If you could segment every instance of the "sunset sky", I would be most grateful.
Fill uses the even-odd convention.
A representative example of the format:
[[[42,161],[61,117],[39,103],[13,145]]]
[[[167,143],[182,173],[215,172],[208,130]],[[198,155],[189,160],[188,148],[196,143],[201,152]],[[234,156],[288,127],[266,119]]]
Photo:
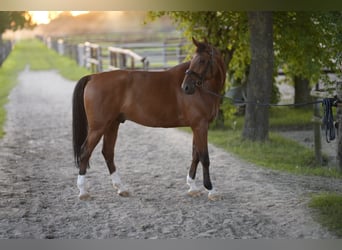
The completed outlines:
[[[37,23],[38,24],[45,24],[49,23],[52,19],[56,18],[62,11],[29,11],[33,19],[33,21]],[[74,16],[87,13],[89,11],[71,11],[71,14]]]

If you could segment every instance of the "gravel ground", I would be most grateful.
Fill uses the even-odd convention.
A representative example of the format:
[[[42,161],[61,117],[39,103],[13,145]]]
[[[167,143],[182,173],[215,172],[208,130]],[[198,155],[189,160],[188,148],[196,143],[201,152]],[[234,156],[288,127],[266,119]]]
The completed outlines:
[[[73,163],[71,141],[71,99],[74,83],[63,79],[56,71],[31,71],[27,69],[19,75],[19,84],[12,92],[7,106],[8,118],[6,125],[7,134],[0,142],[0,238],[74,238],[78,239],[87,238],[232,238],[283,238],[287,239],[302,238],[329,239],[337,237],[320,226],[313,218],[313,212],[307,207],[311,194],[324,191],[335,191],[342,192],[342,181],[326,178],[299,176],[264,169],[245,162],[220,149],[210,145],[211,169],[213,183],[222,195],[223,199],[219,201],[209,201],[204,190],[202,196],[194,198],[187,195],[186,175],[191,161],[191,135],[176,129],[147,128],[127,121],[120,128],[116,151],[116,162],[122,177],[129,187],[132,195],[127,198],[118,196],[112,188],[110,178],[98,146],[94,152],[87,175],[92,199],[88,201],[79,201],[76,181],[78,172]],[[198,168],[199,186],[202,180],[201,167]]]

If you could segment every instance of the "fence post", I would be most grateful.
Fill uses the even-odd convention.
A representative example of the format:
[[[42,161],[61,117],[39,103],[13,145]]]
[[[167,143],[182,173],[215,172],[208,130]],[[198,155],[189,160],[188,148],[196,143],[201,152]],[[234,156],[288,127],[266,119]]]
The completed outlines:
[[[313,113],[314,113],[313,119],[314,133],[314,139],[315,155],[315,159],[318,164],[322,165],[323,161],[322,160],[322,152],[321,133],[321,123],[320,110],[320,105],[317,103],[315,103],[313,109],[314,109]],[[317,100],[317,98],[314,99]]]
[[[163,58],[164,69],[168,68],[167,67],[167,45],[165,40],[163,43],[163,48],[162,52]]]
[[[91,69],[91,65],[89,61],[90,56],[91,58],[90,44],[89,42],[85,42],[84,45],[84,54],[85,62],[85,66],[88,70]]]
[[[57,50],[60,55],[64,55],[64,50],[65,50],[64,46],[64,42],[63,39],[58,39],[57,44]]]
[[[51,37],[47,37],[45,41],[46,44],[49,49],[51,49],[52,48],[52,44]]]
[[[342,171],[342,82],[337,82],[336,87],[336,92],[338,101],[337,103],[337,107],[336,111],[337,111],[336,119],[338,123],[338,129],[337,131],[338,139],[337,156],[338,160],[339,170]]]
[[[98,62],[97,67],[97,72],[101,72],[103,71],[102,64],[102,50],[101,46],[98,46],[96,49],[96,58]]]
[[[315,103],[314,105],[313,103],[313,118],[312,118],[314,134],[314,143],[315,155],[315,159],[316,163],[322,165],[323,161],[322,156],[322,151],[321,132],[321,118],[322,120],[320,113],[320,105],[319,103]],[[319,88],[319,84],[317,83],[314,90],[310,92],[312,97],[313,96],[316,102],[319,97],[318,92]]]
[[[84,44],[78,44],[77,47],[77,61],[79,66],[84,67],[86,65],[85,60],[86,60],[85,57],[85,48]]]

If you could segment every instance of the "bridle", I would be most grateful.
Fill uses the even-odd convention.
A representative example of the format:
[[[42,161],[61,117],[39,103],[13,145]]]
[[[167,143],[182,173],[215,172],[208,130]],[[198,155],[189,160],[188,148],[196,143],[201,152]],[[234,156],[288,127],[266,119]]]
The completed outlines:
[[[193,81],[195,77],[196,78],[195,83],[196,86],[202,86],[204,81],[205,81],[205,77],[208,71],[212,66],[213,62],[214,48],[212,48],[211,54],[209,51],[208,54],[210,55],[210,59],[207,64],[202,74],[196,72],[190,69],[187,69],[185,73],[185,75],[189,76]]]

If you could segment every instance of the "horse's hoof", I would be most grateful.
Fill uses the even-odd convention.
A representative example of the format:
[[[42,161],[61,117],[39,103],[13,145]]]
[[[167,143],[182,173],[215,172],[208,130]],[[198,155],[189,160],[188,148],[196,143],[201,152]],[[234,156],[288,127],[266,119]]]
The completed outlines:
[[[212,201],[216,201],[221,200],[223,199],[222,195],[221,195],[218,193],[214,193],[210,194],[209,192],[208,197],[208,199]]]
[[[129,197],[130,195],[129,191],[120,191],[118,192],[119,196],[124,197]]]
[[[202,195],[201,191],[197,189],[195,190],[189,190],[187,194],[192,197],[198,197]]]
[[[83,201],[85,200],[89,200],[91,197],[89,193],[84,193],[79,195],[79,199]]]

